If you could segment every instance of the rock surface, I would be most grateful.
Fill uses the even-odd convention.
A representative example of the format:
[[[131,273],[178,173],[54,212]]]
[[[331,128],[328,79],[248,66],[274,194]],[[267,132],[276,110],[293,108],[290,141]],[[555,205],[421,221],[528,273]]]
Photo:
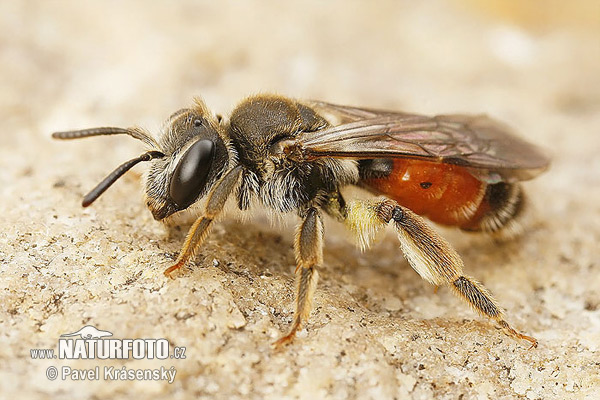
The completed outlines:
[[[207,398],[588,399],[600,399],[600,92],[600,8],[596,1],[562,2],[480,2],[476,1],[426,2],[308,2],[300,4],[261,1],[253,3],[141,2],[3,2],[0,6],[0,205],[0,393],[3,398],[71,399],[76,398]],[[293,309],[293,217],[281,227],[269,225],[263,211],[243,223],[227,218],[218,223],[194,263],[171,281],[162,276],[182,245],[187,225],[167,228],[154,221],[141,200],[140,166],[120,180],[92,208],[80,209],[80,198],[116,165],[140,153],[140,143],[120,137],[61,143],[50,140],[51,131],[97,126],[138,124],[155,133],[169,114],[201,95],[216,112],[226,113],[247,94],[272,91],[295,97],[432,114],[458,112],[487,113],[512,125],[531,141],[545,146],[553,155],[552,170],[525,185],[534,211],[531,225],[522,239],[502,244],[440,227],[464,258],[467,272],[486,284],[506,309],[511,323],[540,340],[539,349],[530,350],[478,316],[443,287],[437,294],[405,262],[392,232],[369,251],[361,254],[333,221],[327,223],[325,260],[309,324],[295,343],[279,352],[269,346],[290,325]],[[56,349],[58,337],[86,325],[113,332],[115,338],[166,338],[174,346],[186,347],[186,360],[32,360],[30,349]],[[174,383],[162,381],[79,381],[69,377],[50,380],[45,376],[50,367],[80,369],[110,366],[129,369],[176,368]]]

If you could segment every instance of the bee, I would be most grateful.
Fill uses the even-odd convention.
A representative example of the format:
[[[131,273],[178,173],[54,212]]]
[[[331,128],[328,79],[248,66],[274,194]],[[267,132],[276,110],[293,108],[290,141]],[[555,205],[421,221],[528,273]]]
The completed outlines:
[[[157,140],[143,129],[106,127],[53,133],[55,139],[72,139],[103,135],[126,134],[145,143],[150,148],[147,152],[119,166],[84,197],[83,206],[88,206],[126,172],[141,161],[150,164],[145,181],[145,202],[156,220],[163,220],[201,201],[203,210],[190,229],[177,259],[164,273],[168,277],[191,261],[207,236],[216,218],[220,216],[228,199],[232,198],[240,210],[245,211],[257,203],[278,214],[295,213],[299,218],[294,241],[296,288],[294,317],[289,331],[273,344],[279,346],[291,342],[310,314],[319,269],[323,264],[323,218],[325,214],[339,221],[355,234],[361,247],[367,248],[382,229],[391,224],[396,231],[402,252],[414,270],[424,279],[435,286],[446,285],[477,312],[495,321],[509,335],[537,346],[537,340],[514,329],[506,320],[505,313],[491,294],[481,283],[463,272],[463,261],[453,247],[423,219],[469,231],[508,236],[518,233],[526,202],[520,182],[534,177],[549,167],[549,158],[538,148],[514,135],[508,127],[483,115],[445,115],[431,116],[337,105],[319,101],[300,101],[277,95],[250,96],[237,106],[228,118],[216,117],[201,100],[171,115]],[[373,194],[372,199],[343,198],[342,189],[347,186],[359,186]]]

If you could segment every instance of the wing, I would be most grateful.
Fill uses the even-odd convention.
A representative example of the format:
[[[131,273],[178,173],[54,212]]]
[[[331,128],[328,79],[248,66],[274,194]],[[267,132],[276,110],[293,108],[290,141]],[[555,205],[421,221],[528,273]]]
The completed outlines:
[[[471,116],[467,115],[440,115],[431,117],[414,114],[342,106],[321,102],[312,102],[308,104],[334,125],[316,132],[305,132],[297,136],[295,145],[305,158],[310,159],[325,157],[356,159],[393,158],[414,158],[464,166],[478,179],[491,183],[502,181],[509,182],[531,179],[549,167],[549,157],[539,148],[514,135],[510,128],[484,115]]]

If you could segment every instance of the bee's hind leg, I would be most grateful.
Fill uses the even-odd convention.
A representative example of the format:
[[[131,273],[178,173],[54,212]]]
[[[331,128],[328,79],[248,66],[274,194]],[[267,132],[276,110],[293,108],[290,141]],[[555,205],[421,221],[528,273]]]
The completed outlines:
[[[322,265],[323,226],[320,214],[316,208],[312,207],[305,212],[303,221],[296,230],[294,245],[295,256],[297,265],[296,270],[296,306],[293,321],[289,331],[286,335],[277,340],[273,345],[277,347],[284,345],[291,342],[302,325],[307,320],[311,310],[313,297],[318,279],[317,267]]]
[[[453,292],[469,304],[475,311],[496,321],[511,336],[528,341],[533,347],[537,347],[537,339],[520,333],[514,329],[506,322],[504,313],[490,293],[481,283],[463,274],[463,261],[449,243],[439,235],[426,223],[424,219],[408,209],[389,199],[384,199],[377,201],[356,201],[348,202],[346,209],[346,225],[358,235],[362,245],[366,246],[377,231],[389,223],[393,223],[397,231],[403,253],[415,271],[424,279],[436,286],[445,284],[450,286]]]

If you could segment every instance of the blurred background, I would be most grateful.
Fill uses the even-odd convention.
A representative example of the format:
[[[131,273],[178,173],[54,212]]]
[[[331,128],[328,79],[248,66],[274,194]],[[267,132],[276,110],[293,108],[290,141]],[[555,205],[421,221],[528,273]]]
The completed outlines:
[[[316,98],[338,103],[406,109],[425,113],[460,112],[487,112],[519,125],[533,109],[550,117],[597,110],[600,102],[599,62],[600,3],[583,0],[566,3],[558,0],[506,1],[453,0],[414,2],[381,1],[375,5],[357,1],[310,1],[301,3],[269,1],[245,2],[180,1],[175,3],[120,1],[93,2],[37,1],[2,2],[1,109],[5,136],[16,136],[13,128],[23,126],[24,121],[45,130],[92,124],[91,117],[105,123],[155,123],[201,95],[213,109],[223,112],[231,109],[242,97],[259,92],[275,92],[301,98]]]
[[[152,396],[208,396],[414,398],[476,398],[598,398],[598,344],[600,340],[600,276],[597,246],[600,236],[600,2],[596,0],[504,0],[354,1],[126,1],[22,1],[0,2],[0,209],[5,210],[0,222],[1,300],[7,311],[0,311],[1,340],[9,345],[0,350],[0,363],[11,367],[0,371],[0,393],[24,393],[32,397],[115,396],[142,392]],[[253,247],[253,237],[264,233],[260,226],[237,234],[233,225],[218,228],[207,246],[216,259],[230,260],[254,278],[257,292],[245,293],[236,288],[252,286],[227,270],[206,268],[212,275],[176,280],[186,290],[207,284],[221,285],[244,317],[245,330],[203,327],[204,320],[170,321],[169,291],[146,301],[157,309],[141,307],[128,296],[155,293],[147,288],[163,284],[164,252],[177,252],[183,233],[174,241],[163,236],[138,198],[139,175],[129,174],[89,210],[79,210],[79,198],[115,166],[139,153],[139,143],[121,137],[58,144],[49,139],[52,131],[98,126],[143,126],[156,134],[170,113],[191,103],[194,96],[202,97],[215,112],[226,114],[246,95],[269,91],[293,97],[427,114],[486,113],[506,123],[553,154],[553,169],[526,186],[538,214],[537,228],[524,243],[497,250],[469,236],[449,233],[473,274],[491,287],[519,325],[542,341],[541,349],[527,354],[443,291],[435,296],[407,266],[386,260],[398,251],[392,239],[374,254],[362,254],[332,239],[328,256],[334,272],[324,272],[318,307],[304,342],[285,354],[271,355],[267,343],[288,325],[274,310],[290,318],[293,258],[289,253],[270,263],[246,258],[234,241]],[[85,391],[76,383],[47,386],[42,366],[24,356],[32,346],[52,346],[58,333],[75,330],[68,323],[84,312],[77,303],[88,302],[85,314],[91,323],[106,319],[104,328],[122,327],[121,337],[141,335],[140,326],[156,329],[172,325],[175,339],[191,347],[195,361],[180,366],[177,386],[95,385]],[[355,324],[357,339],[338,352],[335,342],[347,321],[384,315],[372,325]],[[149,269],[155,276],[144,275],[130,287],[113,286]],[[215,299],[196,293],[190,302],[199,301],[198,314]],[[436,345],[443,357],[425,340],[414,340],[414,328],[427,339],[446,338]],[[230,339],[227,356],[207,345]],[[110,285],[99,291],[89,283],[75,287],[69,278]],[[474,331],[480,335],[456,348],[455,343]],[[92,276],[79,276],[88,265],[96,266]],[[127,305],[127,313],[112,312],[116,303]],[[376,266],[356,272],[352,264]],[[260,273],[264,268],[275,270],[266,278]],[[289,250],[291,238],[284,236],[284,249]],[[465,329],[464,321],[479,321]],[[281,246],[273,244],[271,257]]]

